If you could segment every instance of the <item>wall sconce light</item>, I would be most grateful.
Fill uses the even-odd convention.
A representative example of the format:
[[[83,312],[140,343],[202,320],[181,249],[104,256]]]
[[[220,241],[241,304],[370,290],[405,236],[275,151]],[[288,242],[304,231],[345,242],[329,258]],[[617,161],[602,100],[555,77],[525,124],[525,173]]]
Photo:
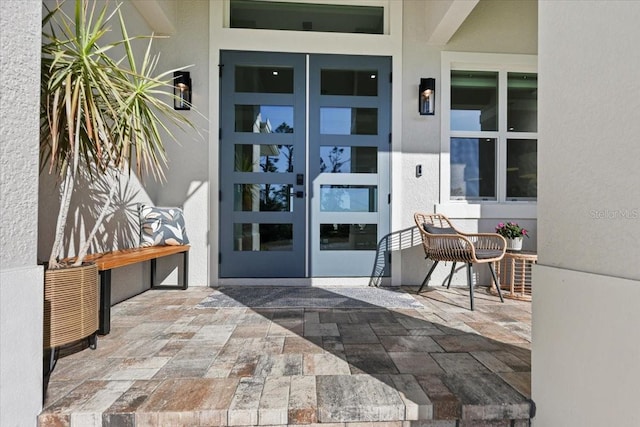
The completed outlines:
[[[435,78],[421,78],[419,86],[419,111],[420,115],[434,115],[435,111]]]
[[[191,103],[192,85],[190,76],[190,72],[182,71],[174,71],[174,110],[190,110]]]

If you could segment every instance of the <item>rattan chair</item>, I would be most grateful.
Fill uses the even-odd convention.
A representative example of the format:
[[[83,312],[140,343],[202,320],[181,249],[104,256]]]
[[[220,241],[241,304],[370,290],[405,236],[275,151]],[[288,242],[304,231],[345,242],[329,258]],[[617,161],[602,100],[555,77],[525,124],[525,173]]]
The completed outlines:
[[[474,298],[471,274],[472,264],[487,264],[493,277],[500,300],[504,302],[497,277],[491,263],[502,260],[506,250],[506,239],[497,233],[465,233],[457,230],[446,216],[441,214],[428,214],[419,212],[414,214],[414,219],[422,238],[422,244],[427,259],[431,259],[433,263],[418,292],[419,294],[427,284],[435,268],[440,261],[449,261],[453,263],[447,285],[449,289],[456,264],[459,262],[467,264],[467,277],[470,290],[470,302],[471,310],[474,310]]]

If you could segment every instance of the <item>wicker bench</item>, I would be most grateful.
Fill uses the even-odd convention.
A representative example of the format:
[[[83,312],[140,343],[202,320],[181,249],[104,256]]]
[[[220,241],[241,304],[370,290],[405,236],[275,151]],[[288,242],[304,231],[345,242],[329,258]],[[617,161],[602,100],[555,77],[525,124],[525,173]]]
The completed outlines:
[[[190,247],[189,245],[182,245],[178,246],[155,246],[121,250],[104,253],[89,254],[84,261],[95,263],[98,267],[100,278],[100,296],[99,325],[98,334],[105,335],[110,332],[111,285],[111,270],[117,268],[135,264],[147,261],[151,261],[151,266],[150,289],[156,289],[160,288],[167,289],[188,289],[188,254]],[[175,286],[165,285],[159,286],[155,284],[156,280],[156,260],[159,258],[172,255],[182,253],[184,258],[183,277],[183,281],[181,286]]]

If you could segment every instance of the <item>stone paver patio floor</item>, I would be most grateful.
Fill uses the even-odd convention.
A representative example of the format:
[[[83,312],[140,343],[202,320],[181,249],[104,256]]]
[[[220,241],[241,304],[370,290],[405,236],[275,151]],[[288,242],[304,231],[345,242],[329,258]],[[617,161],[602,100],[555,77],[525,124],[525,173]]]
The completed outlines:
[[[192,287],[187,290],[151,290],[112,307],[111,334],[99,338],[97,350],[75,348],[64,351],[48,383],[43,411],[39,417],[39,426],[251,426],[255,425],[390,426],[528,426],[531,411],[530,392],[531,303],[506,299],[504,304],[481,288],[476,289],[476,311],[469,311],[468,288],[430,288],[419,297],[415,288],[401,288],[421,305],[399,308],[370,305],[354,308],[289,307],[285,308],[227,307],[203,307],[201,303],[214,292],[225,292],[225,288]],[[320,288],[318,292],[331,293],[333,288]]]

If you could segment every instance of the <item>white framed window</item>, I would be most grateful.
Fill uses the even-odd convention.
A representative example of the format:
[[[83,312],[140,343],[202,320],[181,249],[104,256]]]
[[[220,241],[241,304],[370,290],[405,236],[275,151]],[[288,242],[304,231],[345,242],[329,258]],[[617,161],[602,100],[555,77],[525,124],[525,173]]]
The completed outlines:
[[[496,205],[535,204],[537,197],[537,57],[528,55],[483,54],[478,53],[442,52],[441,177],[441,204],[458,203]]]

